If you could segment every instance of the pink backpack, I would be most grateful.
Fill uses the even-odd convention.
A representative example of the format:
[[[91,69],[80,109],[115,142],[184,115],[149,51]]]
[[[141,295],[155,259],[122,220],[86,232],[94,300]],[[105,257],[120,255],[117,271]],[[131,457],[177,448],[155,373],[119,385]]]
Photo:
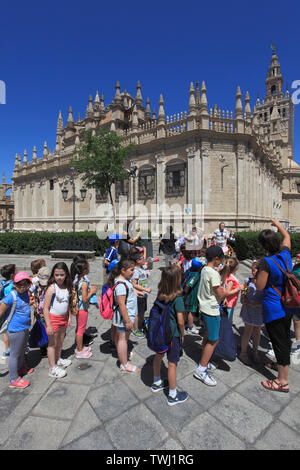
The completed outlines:
[[[126,299],[125,303],[127,302],[128,292],[129,291],[128,287],[125,282],[119,281],[111,288],[112,287],[110,287],[106,290],[104,294],[99,296],[99,306],[100,314],[104,319],[108,320],[112,319],[116,306],[114,304],[114,291],[118,284],[124,284],[126,288]]]

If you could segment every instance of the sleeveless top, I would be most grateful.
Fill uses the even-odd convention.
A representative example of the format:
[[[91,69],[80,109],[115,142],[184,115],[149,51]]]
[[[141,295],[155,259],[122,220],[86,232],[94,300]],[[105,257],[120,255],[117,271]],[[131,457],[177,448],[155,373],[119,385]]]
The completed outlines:
[[[51,304],[50,310],[50,314],[60,316],[65,315],[68,313],[69,305],[69,299],[70,295],[68,289],[62,289],[58,287],[56,283],[53,284],[53,285],[55,289],[55,295],[53,296],[53,300]]]

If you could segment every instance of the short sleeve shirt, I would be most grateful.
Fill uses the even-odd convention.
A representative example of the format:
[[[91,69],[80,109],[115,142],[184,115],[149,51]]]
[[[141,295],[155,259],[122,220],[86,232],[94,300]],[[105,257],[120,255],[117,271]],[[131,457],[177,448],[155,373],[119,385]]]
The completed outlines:
[[[137,281],[139,286],[141,286],[147,288],[148,286],[148,277],[147,273],[145,269],[139,267],[135,267],[132,279],[138,280]]]
[[[217,229],[214,233],[215,238],[216,236],[216,245],[220,246],[222,247],[226,245],[226,240],[228,237],[228,233],[226,229],[225,228],[222,232],[220,229]]]
[[[214,288],[221,286],[221,279],[219,273],[211,267],[205,266],[201,272],[201,276],[198,293],[198,298],[200,310],[207,315],[216,316],[220,315],[219,304],[217,296],[215,292]]]
[[[172,314],[171,315],[171,326],[173,334],[173,336],[178,337],[182,336],[181,335],[178,327],[177,320],[177,313],[180,312],[184,312],[185,310],[184,302],[183,297],[180,295],[176,297],[176,298],[172,303],[171,310]]]
[[[15,311],[8,326],[8,332],[17,332],[26,330],[30,328],[31,322],[31,309],[29,303],[29,296],[28,292],[24,292],[26,293],[20,295],[16,293],[17,300],[16,307]],[[11,292],[5,297],[4,296],[3,302],[10,307],[6,312],[6,317],[9,316],[12,307],[14,302],[14,298]]]
[[[113,317],[113,325],[119,327],[125,327],[125,322],[124,324],[123,318],[119,310],[117,299],[118,296],[127,296],[126,306],[130,320],[131,320],[133,323],[138,312],[137,303],[137,297],[134,290],[131,280],[127,280],[116,278],[114,283],[121,282],[114,290],[114,295],[116,307]],[[128,296],[127,294],[127,290],[128,288]],[[127,285],[127,289],[126,288]]]

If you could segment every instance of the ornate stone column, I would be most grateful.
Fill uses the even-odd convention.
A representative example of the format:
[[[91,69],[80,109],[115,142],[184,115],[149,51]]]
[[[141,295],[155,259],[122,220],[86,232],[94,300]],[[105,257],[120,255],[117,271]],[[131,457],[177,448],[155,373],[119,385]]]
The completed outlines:
[[[187,149],[188,176],[187,183],[188,181],[187,194],[187,201],[189,205],[191,205],[193,216],[195,213],[195,165],[196,149],[195,147],[191,147]]]

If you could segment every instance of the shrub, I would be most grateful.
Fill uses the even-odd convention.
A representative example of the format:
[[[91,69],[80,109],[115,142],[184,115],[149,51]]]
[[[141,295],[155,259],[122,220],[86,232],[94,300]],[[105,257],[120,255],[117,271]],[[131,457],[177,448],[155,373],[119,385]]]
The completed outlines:
[[[236,254],[239,260],[252,259],[250,260],[258,259],[262,257],[266,256],[265,252],[261,246],[258,242],[258,236],[261,231],[249,231],[245,232],[240,232],[235,234],[236,246]],[[291,253],[292,257],[295,257],[297,253],[300,253],[300,233],[291,233]]]

